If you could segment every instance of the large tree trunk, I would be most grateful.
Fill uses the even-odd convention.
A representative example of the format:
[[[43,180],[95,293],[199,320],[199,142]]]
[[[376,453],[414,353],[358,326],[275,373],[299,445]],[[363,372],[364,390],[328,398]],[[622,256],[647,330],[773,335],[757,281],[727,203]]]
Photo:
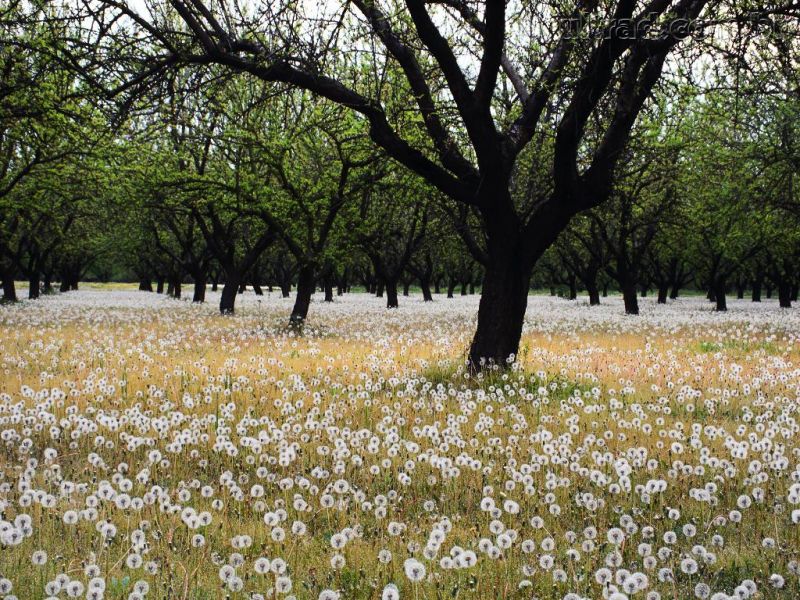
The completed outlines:
[[[779,306],[782,308],[791,308],[791,284],[781,281],[778,285],[778,292]]]
[[[152,292],[153,290],[151,279],[148,277],[141,277],[138,288],[139,291],[145,291]]]
[[[631,282],[627,282],[622,284],[622,290],[625,312],[626,314],[633,315],[639,315],[639,306],[638,302],[636,284]]]
[[[484,362],[491,362],[505,368],[510,357],[517,355],[527,304],[531,269],[524,266],[514,251],[496,252],[491,256],[487,265],[483,281],[483,287],[479,305],[477,329],[469,351],[469,362],[472,369],[479,370]]]
[[[235,304],[240,282],[240,275],[231,271],[226,270],[225,277],[225,283],[220,298],[220,311],[222,315],[234,314],[235,310]]]
[[[297,290],[295,302],[290,318],[290,322],[299,323],[304,322],[308,314],[311,298],[315,290],[315,275],[313,266],[303,266],[300,270],[298,276]]]
[[[28,299],[38,299],[40,296],[40,276],[38,272],[34,270],[29,278],[29,284]]]
[[[387,279],[385,282],[386,295],[387,301],[387,308],[399,308],[397,285],[397,280],[391,279]]]
[[[205,274],[197,274],[194,278],[194,285],[192,303],[202,303],[205,301],[206,287],[206,279]]]

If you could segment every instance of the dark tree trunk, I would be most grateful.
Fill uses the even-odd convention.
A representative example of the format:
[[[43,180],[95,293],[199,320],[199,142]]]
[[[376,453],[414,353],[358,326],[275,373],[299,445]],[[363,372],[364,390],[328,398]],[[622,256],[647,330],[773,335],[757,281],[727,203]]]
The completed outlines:
[[[454,296],[454,291],[457,284],[456,284],[455,280],[451,280],[448,282],[447,289],[447,298],[453,298]]]
[[[434,293],[438,295],[439,294],[441,293],[441,282],[439,278],[434,279]]]
[[[194,276],[194,285],[192,303],[202,303],[205,301],[206,289],[206,279],[205,274],[201,275]]]
[[[491,362],[505,369],[509,357],[517,355],[527,304],[530,281],[530,269],[523,265],[512,249],[506,252],[495,252],[489,259],[483,281],[483,287],[479,305],[477,329],[469,351],[469,362],[472,369],[479,370],[484,362]]]
[[[38,272],[34,271],[29,278],[29,284],[28,299],[38,299],[40,296],[40,276]]]
[[[782,308],[791,308],[792,297],[791,296],[791,285],[785,282],[779,282],[778,287],[777,285],[778,291],[779,306]]]
[[[550,295],[551,297],[555,297],[557,295],[557,291],[555,286],[551,286],[550,289]]]
[[[375,293],[376,297],[384,297],[385,282],[381,281],[377,283],[377,284]]]
[[[311,298],[315,290],[315,275],[313,266],[303,266],[300,270],[298,276],[297,290],[295,302],[289,321],[296,323],[302,323],[307,318],[310,304]]]
[[[475,285],[474,281],[471,281],[469,285],[469,293],[470,295],[474,295],[475,291]]]
[[[795,283],[791,285],[791,290],[790,297],[791,301],[796,302],[798,301],[798,294],[800,294],[800,287]]]
[[[43,281],[43,294],[52,294],[52,274],[48,272],[44,274]]]
[[[151,279],[148,277],[144,277],[140,279],[138,290],[141,291],[145,291],[152,292],[153,290]]]
[[[639,315],[639,309],[636,286],[634,283],[629,282],[622,285],[622,290],[625,312],[626,314],[633,315]]]
[[[159,277],[157,280],[157,284],[156,293],[159,294],[163,294],[164,292],[164,279]]]
[[[771,300],[773,293],[773,288],[771,284],[766,284],[765,287],[766,298]]]
[[[69,291],[70,287],[69,280],[63,277],[61,283],[60,281],[59,291],[63,293]]]
[[[649,291],[647,287],[642,287],[641,290],[641,297],[643,298],[647,297]]]
[[[6,273],[3,277],[3,302],[17,302],[18,298],[16,293],[15,282],[13,274]]]
[[[168,283],[166,292],[168,296],[172,296],[174,291],[174,283],[170,280]]]
[[[180,279],[179,278],[174,281],[173,286],[173,297],[179,300],[182,296],[182,283]]]
[[[211,290],[214,292],[218,291],[218,284],[219,274],[215,272],[212,278],[212,285]]]
[[[727,310],[726,293],[726,285],[724,281],[720,280],[715,283],[713,290],[714,300],[716,303],[716,310],[720,312],[724,312]]]
[[[430,281],[424,278],[420,278],[420,285],[422,293],[423,299],[426,302],[432,301],[433,299],[431,292],[430,285]]]
[[[247,289],[247,285],[245,282],[241,282],[239,286],[238,291],[239,294],[243,294]]]
[[[324,302],[333,302],[333,280],[329,277],[325,279],[324,286]]]
[[[460,294],[462,296],[467,296],[468,284],[467,282],[463,282],[461,283]]]
[[[577,300],[577,285],[574,277],[571,277],[568,282],[569,288],[569,300]]]
[[[739,282],[736,287],[737,287],[737,299],[741,300],[742,299],[744,298],[745,290],[745,286],[743,283]]]
[[[235,304],[239,286],[240,275],[230,270],[226,270],[225,281],[220,298],[220,313],[224,315],[234,314],[235,310]]]
[[[658,291],[657,304],[666,304],[669,291],[669,285],[665,283],[658,286]]]
[[[280,283],[282,298],[286,298],[290,297],[291,289],[291,282],[287,280],[285,280]]]
[[[408,297],[410,292],[410,282],[404,282],[403,285],[403,295],[404,297]]]
[[[762,284],[761,280],[755,279],[752,284],[751,297],[751,302],[761,302]]]
[[[669,295],[670,299],[674,300],[678,298],[679,296],[679,292],[680,288],[678,284],[679,283],[674,283],[671,288],[670,294]]]
[[[600,304],[600,295],[598,287],[594,284],[587,284],[587,290],[589,298],[589,302],[590,306],[595,306]]]
[[[386,296],[387,300],[387,308],[399,308],[397,285],[397,281],[392,279],[387,279],[385,283]]]

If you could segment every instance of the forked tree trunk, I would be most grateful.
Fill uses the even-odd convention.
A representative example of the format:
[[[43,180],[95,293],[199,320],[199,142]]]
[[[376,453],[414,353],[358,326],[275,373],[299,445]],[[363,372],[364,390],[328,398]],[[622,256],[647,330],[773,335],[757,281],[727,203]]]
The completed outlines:
[[[522,263],[512,250],[504,252],[495,251],[494,256],[490,255],[483,281],[483,288],[479,305],[477,329],[469,351],[469,363],[473,369],[480,369],[482,364],[493,363],[505,368],[510,357],[517,355],[527,304],[531,270]]]
[[[313,266],[305,266],[300,269],[298,276],[297,290],[295,302],[290,318],[290,322],[300,323],[306,320],[308,314],[311,298],[315,290],[315,275]]]
[[[631,315],[639,315],[639,307],[636,287],[635,283],[627,282],[622,285],[622,290],[625,313]]]
[[[385,283],[386,296],[387,300],[387,308],[398,308],[399,306],[397,284],[397,280],[388,279]]]

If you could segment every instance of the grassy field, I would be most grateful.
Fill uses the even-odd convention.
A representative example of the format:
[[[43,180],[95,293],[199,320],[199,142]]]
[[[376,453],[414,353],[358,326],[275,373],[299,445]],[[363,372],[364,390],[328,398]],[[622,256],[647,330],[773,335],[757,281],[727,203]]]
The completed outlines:
[[[476,296],[431,302],[402,298],[400,309],[386,312],[382,301],[359,293],[314,304],[303,334],[285,327],[291,302],[277,296],[241,295],[236,316],[222,317],[215,313],[215,293],[203,307],[147,293],[98,287],[0,308],[0,598],[311,598],[316,599],[577,598],[800,598],[800,416],[800,315],[770,303],[732,302],[728,314],[717,314],[700,298],[681,299],[662,307],[645,298],[641,317],[624,317],[617,297],[599,307],[548,297],[531,297],[520,357],[512,370],[470,377],[462,366],[477,308]]]

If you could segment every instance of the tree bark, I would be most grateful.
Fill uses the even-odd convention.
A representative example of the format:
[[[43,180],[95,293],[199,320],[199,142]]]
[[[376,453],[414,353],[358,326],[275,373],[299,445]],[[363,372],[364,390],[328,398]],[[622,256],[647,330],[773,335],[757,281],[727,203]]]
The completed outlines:
[[[28,299],[38,299],[40,296],[40,276],[38,272],[34,271],[29,278],[29,284]]]
[[[715,284],[713,288],[714,301],[716,302],[716,310],[719,312],[724,312],[727,310],[726,293],[726,285],[724,281],[718,280]]]
[[[156,293],[159,294],[163,294],[164,292],[164,279],[159,277],[157,280],[157,288]]]
[[[226,278],[220,298],[220,313],[224,315],[234,314],[236,297],[238,292],[240,281],[240,275],[230,270],[226,270]]]
[[[635,283],[627,282],[622,285],[622,290],[625,312],[626,314],[633,315],[639,315],[639,309],[636,286]]]
[[[17,302],[18,298],[16,292],[15,283],[14,278],[12,274],[4,274],[2,286],[3,290],[3,302]]]
[[[781,281],[778,285],[778,292],[779,306],[782,308],[791,308],[791,286],[789,283]]]
[[[590,284],[587,286],[587,290],[589,298],[589,302],[590,306],[600,305],[600,293],[598,287],[594,284]]]
[[[447,291],[447,298],[453,298],[454,296],[454,289],[455,291],[456,284],[455,280],[450,280],[449,282],[448,280]]]
[[[152,283],[149,277],[141,277],[140,280],[138,290],[141,291],[145,291],[152,292],[153,290]]]
[[[397,281],[389,279],[385,281],[385,286],[387,302],[387,308],[399,308],[397,285]]]
[[[306,265],[301,268],[298,275],[297,290],[295,303],[289,320],[294,323],[302,323],[307,317],[309,309],[311,298],[315,290],[315,275],[313,266]]]
[[[428,302],[433,300],[433,299],[430,287],[430,283],[427,279],[421,278],[420,283],[423,299],[423,301]]]
[[[665,283],[658,286],[658,291],[657,304],[666,304],[669,291],[669,285]]]
[[[329,277],[324,280],[324,302],[333,302],[333,284],[332,279]]]
[[[469,362],[472,369],[479,370],[485,363],[494,363],[505,369],[509,358],[517,355],[527,304],[531,269],[523,265],[512,249],[505,252],[491,252],[486,267],[479,307],[477,328],[469,352]]]
[[[202,303],[205,301],[206,289],[206,278],[204,274],[202,275],[199,274],[194,277],[194,285],[192,303]]]

